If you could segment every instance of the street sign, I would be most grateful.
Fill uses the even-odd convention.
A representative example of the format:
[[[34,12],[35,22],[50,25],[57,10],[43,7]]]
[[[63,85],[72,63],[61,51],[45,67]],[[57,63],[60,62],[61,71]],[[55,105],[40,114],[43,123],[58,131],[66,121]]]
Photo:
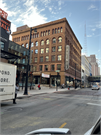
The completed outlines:
[[[60,72],[60,70],[56,70],[55,72]]]

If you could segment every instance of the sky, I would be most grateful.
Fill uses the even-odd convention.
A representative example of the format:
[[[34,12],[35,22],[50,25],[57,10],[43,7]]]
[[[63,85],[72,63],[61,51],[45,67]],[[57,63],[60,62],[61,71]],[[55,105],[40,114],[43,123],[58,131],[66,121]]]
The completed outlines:
[[[16,30],[16,28],[24,25],[28,25],[30,27],[36,26],[42,24],[52,21],[54,21],[65,17],[70,25],[77,38],[81,45],[83,49],[82,50],[82,54],[84,54],[87,56],[89,56],[95,54],[98,61],[99,66],[101,71],[101,0],[0,0],[0,8],[7,12],[8,14],[8,20],[11,21],[11,32],[17,31]],[[11,35],[10,38],[11,40]],[[85,47],[86,44],[86,49]],[[85,35],[86,33],[86,37]]]

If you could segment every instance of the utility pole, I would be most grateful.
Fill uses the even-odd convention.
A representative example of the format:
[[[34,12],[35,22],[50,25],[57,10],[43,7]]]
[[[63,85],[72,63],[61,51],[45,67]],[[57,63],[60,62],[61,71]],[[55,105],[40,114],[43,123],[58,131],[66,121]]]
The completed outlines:
[[[30,36],[29,43],[29,47],[28,60],[27,66],[26,77],[25,88],[24,95],[28,95],[28,89],[27,91],[28,83],[28,76],[29,68],[30,64],[29,66],[30,56],[30,52],[31,44],[31,40],[32,30],[34,30],[34,32],[37,32],[36,28],[32,29],[32,26],[30,29]]]

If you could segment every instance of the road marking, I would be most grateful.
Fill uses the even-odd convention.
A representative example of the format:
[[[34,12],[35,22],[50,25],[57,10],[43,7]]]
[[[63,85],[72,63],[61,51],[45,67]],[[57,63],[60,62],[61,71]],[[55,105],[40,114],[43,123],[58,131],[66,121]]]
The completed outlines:
[[[44,100],[53,100],[50,98],[44,98]]]
[[[63,123],[59,128],[63,128],[67,123]]]
[[[101,104],[96,104],[92,103],[88,103],[86,104],[92,105],[101,106]]]

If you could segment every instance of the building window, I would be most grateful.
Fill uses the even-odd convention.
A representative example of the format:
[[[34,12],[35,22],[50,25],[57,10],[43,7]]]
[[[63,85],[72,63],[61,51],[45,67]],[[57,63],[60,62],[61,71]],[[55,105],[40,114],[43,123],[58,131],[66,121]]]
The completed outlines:
[[[34,45],[33,41],[31,44],[31,47],[35,46]]]
[[[57,70],[61,70],[61,64],[57,64]]]
[[[26,48],[28,48],[28,43],[26,43]]]
[[[53,38],[53,43],[56,43],[56,38]]]
[[[36,41],[35,44],[35,46],[38,46],[38,41]]]
[[[43,36],[43,32],[41,32],[41,38]]]
[[[35,49],[35,54],[39,53],[38,52],[38,49]]]
[[[0,40],[0,47],[1,45],[0,49],[3,50],[4,50],[4,42],[1,42]]]
[[[54,34],[54,28],[52,31],[52,34]]]
[[[49,53],[49,48],[46,48],[46,53]]]
[[[54,71],[55,69],[55,65],[51,65],[51,70]]]
[[[60,33],[60,28],[58,28],[58,33]]]
[[[44,32],[44,37],[45,35],[45,30]]]
[[[24,57],[26,55],[26,51],[24,51],[23,53]]]
[[[62,59],[61,55],[58,55],[58,61],[61,61]]]
[[[43,57],[40,57],[40,62],[43,62]]]
[[[59,37],[58,40],[59,43],[62,42],[62,37]]]
[[[39,68],[40,71],[42,71],[42,65],[40,65]]]
[[[45,71],[48,71],[48,65],[45,65]]]
[[[50,35],[50,30],[48,30],[48,35]]]
[[[56,47],[52,47],[52,52],[55,52],[56,51]]]
[[[62,26],[61,28],[61,32],[63,32]]]
[[[46,56],[45,59],[47,61],[49,61],[49,56]]]
[[[49,39],[47,39],[46,42],[47,46],[49,43]]]
[[[41,49],[41,54],[45,53],[44,52],[44,49]]]
[[[57,33],[57,27],[55,30],[55,33]]]
[[[44,45],[44,41],[42,39],[41,44],[42,45]]]
[[[52,61],[55,61],[55,55],[52,56]]]
[[[46,31],[46,37],[48,35],[48,31]]]
[[[25,63],[25,59],[23,59],[23,65]]]
[[[37,71],[37,66],[34,66],[33,69],[33,71]]]
[[[37,62],[37,58],[36,56],[34,62]]]
[[[62,46],[58,46],[58,51],[62,51]]]

